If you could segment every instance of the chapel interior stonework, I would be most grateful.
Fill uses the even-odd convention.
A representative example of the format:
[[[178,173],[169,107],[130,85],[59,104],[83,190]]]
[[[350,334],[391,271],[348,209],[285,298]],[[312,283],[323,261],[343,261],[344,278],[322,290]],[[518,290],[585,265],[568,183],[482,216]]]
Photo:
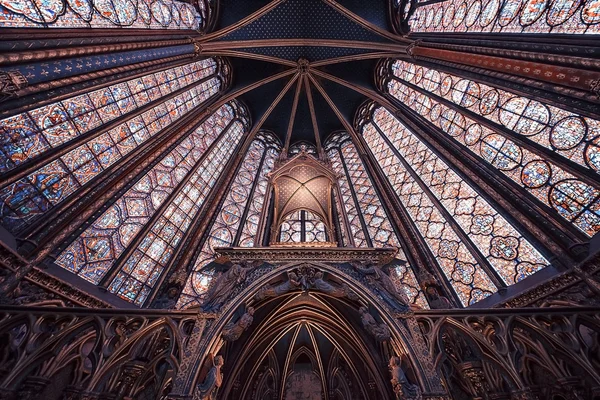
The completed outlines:
[[[600,0],[0,0],[0,400],[600,400]]]

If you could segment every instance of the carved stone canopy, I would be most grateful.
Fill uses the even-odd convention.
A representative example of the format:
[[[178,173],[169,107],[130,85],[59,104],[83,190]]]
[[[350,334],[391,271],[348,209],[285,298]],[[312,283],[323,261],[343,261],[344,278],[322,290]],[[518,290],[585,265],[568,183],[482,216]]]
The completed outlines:
[[[306,152],[302,151],[296,155],[275,168],[271,173],[269,177],[274,190],[275,199],[274,206],[274,220],[271,230],[271,244],[277,244],[280,240],[280,232],[287,219],[295,212],[308,212],[325,225],[327,240],[317,240],[321,242],[333,243],[332,191],[338,181],[335,173],[325,164]],[[293,240],[294,243],[310,241],[308,240]]]

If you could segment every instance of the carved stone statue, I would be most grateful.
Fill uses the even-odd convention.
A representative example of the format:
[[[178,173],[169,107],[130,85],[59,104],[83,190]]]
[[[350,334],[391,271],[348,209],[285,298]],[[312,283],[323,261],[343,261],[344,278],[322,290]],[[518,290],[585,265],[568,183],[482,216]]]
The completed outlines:
[[[362,307],[358,310],[361,316],[361,321],[363,326],[367,332],[371,335],[377,340],[381,342],[390,340],[391,334],[389,328],[384,324],[378,324],[372,315],[368,311],[366,307]]]
[[[253,320],[253,315],[256,310],[252,307],[248,307],[245,314],[236,322],[230,322],[224,327],[222,336],[225,341],[230,341],[230,342],[238,340],[244,331],[252,324]]]
[[[391,374],[391,383],[397,400],[419,400],[422,398],[421,391],[418,385],[412,384],[410,383],[401,367],[401,358],[392,355],[389,362],[389,367]]]
[[[278,296],[289,292],[299,287],[301,282],[296,273],[292,271],[287,272],[288,280],[276,286],[267,285],[261,288],[255,296],[256,300],[263,300],[267,298],[277,297]]]
[[[319,291],[325,293],[337,298],[347,297],[351,300],[359,300],[355,293],[351,291],[351,289],[345,284],[340,285],[342,286],[333,285],[323,279],[324,275],[322,271],[316,271],[309,286]]]
[[[213,311],[221,307],[232,293],[235,287],[245,282],[247,274],[252,268],[245,268],[239,264],[234,264],[219,277],[216,280],[210,287],[208,291],[207,296],[202,306],[203,311]]]
[[[432,309],[449,309],[454,308],[452,304],[447,297],[440,294],[436,286],[426,286],[425,293],[427,298]]]
[[[432,309],[450,309],[454,307],[451,301],[446,297],[441,294],[441,288],[439,283],[435,276],[427,271],[422,271],[420,274],[421,286],[428,301]]]
[[[224,360],[222,356],[216,356],[213,360],[213,365],[208,374],[202,383],[197,385],[196,390],[194,396],[194,400],[216,400],[218,390],[222,384],[223,378],[221,368],[224,364]]]
[[[388,274],[389,266],[380,267],[374,264],[370,264],[355,262],[352,263],[352,265],[356,270],[368,276],[369,281],[382,296],[386,298],[399,309],[404,312],[409,310],[408,299],[404,294],[397,291],[396,286]]]

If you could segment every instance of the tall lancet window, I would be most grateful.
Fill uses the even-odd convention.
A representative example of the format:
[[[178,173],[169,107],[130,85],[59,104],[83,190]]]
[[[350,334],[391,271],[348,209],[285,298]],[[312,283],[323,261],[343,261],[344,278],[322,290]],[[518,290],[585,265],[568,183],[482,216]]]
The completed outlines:
[[[600,2],[596,0],[478,0],[471,1],[458,0],[450,0],[419,5],[408,21],[412,32],[460,32],[545,33],[587,34],[600,34]]]
[[[339,194],[335,195],[338,200],[336,205],[342,229],[349,226],[350,232],[346,235],[348,243],[343,244],[348,247],[395,247],[399,249],[398,257],[407,260],[385,210],[371,180],[357,151],[348,134],[343,131],[330,136],[325,144],[325,148],[334,170],[338,175],[338,182]],[[411,302],[423,308],[429,307],[420,288],[413,270],[408,262],[396,267],[394,279],[399,289],[403,290]]]
[[[464,305],[472,304],[497,290],[497,286],[511,285],[547,266],[548,262],[519,231],[512,226],[474,187],[460,177],[458,173],[423,141],[383,107],[373,107],[370,121],[366,121],[362,127],[362,133],[367,144],[396,193],[402,204],[409,214],[436,258],[448,280],[453,286]]]
[[[36,222],[41,216],[90,185],[95,178],[118,168],[120,162],[157,136],[161,135],[171,125],[219,92],[222,84],[220,60],[209,58],[203,60],[145,75],[25,112],[0,121],[0,170],[4,184],[0,191],[0,218],[2,225],[14,233],[18,233]]]
[[[600,230],[600,185],[595,184],[600,168],[600,150],[597,143],[600,138],[600,121],[585,117],[491,86],[403,61],[397,59],[387,71],[389,78],[386,88],[391,95],[429,121],[453,139],[491,165],[524,189],[544,205],[553,209],[561,216],[590,237]],[[587,167],[591,176],[575,175],[558,166],[557,161],[564,165],[576,165],[571,171]],[[478,114],[486,124],[476,121],[471,113]]]
[[[281,150],[279,142],[273,134],[268,132],[260,132],[251,144],[240,166],[216,217],[210,228],[208,237],[202,246],[179,300],[176,308],[187,308],[199,305],[202,301],[213,276],[213,271],[204,268],[214,259],[215,248],[233,246],[254,247],[257,243],[258,228],[264,206],[264,202],[268,200],[266,193],[268,185],[267,174],[272,171],[276,160]]]
[[[173,0],[82,0],[78,1],[70,0],[0,0],[0,27],[59,28],[123,28],[197,30],[204,26],[209,16],[208,0],[195,1],[196,7],[190,3]]]
[[[130,189],[121,196],[58,256],[56,263],[95,284],[105,281],[111,291],[125,299],[141,305],[155,285],[199,211],[247,129],[247,122],[236,102],[222,106],[212,115],[181,139],[177,145],[163,156],[149,171],[138,178]]]

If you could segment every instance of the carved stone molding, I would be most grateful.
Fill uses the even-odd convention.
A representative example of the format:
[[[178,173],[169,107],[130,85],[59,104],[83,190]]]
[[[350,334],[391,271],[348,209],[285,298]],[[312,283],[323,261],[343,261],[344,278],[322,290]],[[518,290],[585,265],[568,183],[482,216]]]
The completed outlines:
[[[258,260],[274,263],[297,262],[312,261],[338,263],[353,261],[359,261],[370,262],[379,265],[384,265],[392,261],[398,252],[397,248],[385,248],[381,249],[367,248],[329,248],[299,247],[254,248],[216,248],[216,258],[222,257],[223,260],[228,260],[234,263],[243,261]]]
[[[600,254],[596,254],[583,261],[579,266],[575,267],[570,270],[557,275],[550,279],[527,291],[521,293],[497,305],[496,308],[513,308],[554,305],[571,306],[581,305],[583,306],[596,305],[598,302],[598,290],[600,279]]]

